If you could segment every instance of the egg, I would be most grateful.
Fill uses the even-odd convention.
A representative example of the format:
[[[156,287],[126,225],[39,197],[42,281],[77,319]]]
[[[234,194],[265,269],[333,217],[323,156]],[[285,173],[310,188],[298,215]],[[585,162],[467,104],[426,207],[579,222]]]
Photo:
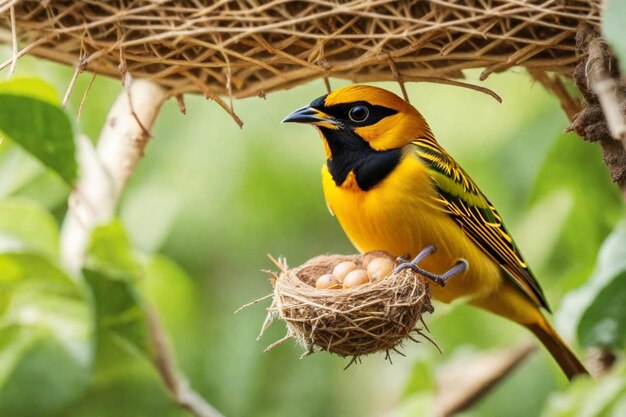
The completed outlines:
[[[394,267],[394,263],[387,258],[383,258],[379,257],[374,259],[370,261],[367,267],[367,272],[370,279],[374,282],[384,278],[392,272]]]
[[[355,263],[351,261],[344,261],[335,266],[332,272],[332,274],[339,282],[343,282],[344,278],[352,271],[356,269],[357,267]]]
[[[343,284],[344,288],[351,288],[355,287],[369,283],[369,277],[366,271],[361,269],[357,269],[348,273],[343,280]]]
[[[326,274],[321,276],[317,279],[315,283],[315,287],[319,289],[326,289],[341,288],[341,283],[331,274]]]
[[[386,252],[379,250],[374,250],[376,251],[371,251],[364,254],[361,258],[361,264],[366,268],[368,267],[369,263],[375,259],[383,257],[390,258],[390,257]]]

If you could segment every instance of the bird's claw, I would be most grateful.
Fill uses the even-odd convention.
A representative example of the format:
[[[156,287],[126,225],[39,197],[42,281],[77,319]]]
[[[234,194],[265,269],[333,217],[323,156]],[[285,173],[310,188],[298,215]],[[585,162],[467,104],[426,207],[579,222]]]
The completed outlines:
[[[432,273],[418,266],[417,264],[437,251],[437,248],[433,246],[426,246],[411,262],[407,262],[405,258],[402,257],[396,258],[400,265],[394,269],[394,273],[398,273],[406,269],[410,269],[431,280],[442,287],[446,285],[448,279],[465,271],[466,271],[469,265],[464,259],[459,260],[452,268],[440,275]]]

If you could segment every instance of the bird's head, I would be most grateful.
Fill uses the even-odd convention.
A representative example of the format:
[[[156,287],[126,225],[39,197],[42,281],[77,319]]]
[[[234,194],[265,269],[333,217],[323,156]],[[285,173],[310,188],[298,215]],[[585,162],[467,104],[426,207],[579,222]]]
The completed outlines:
[[[310,124],[318,128],[326,143],[327,158],[332,159],[336,150],[360,148],[365,145],[375,151],[384,151],[401,148],[416,138],[432,136],[430,129],[422,115],[410,104],[391,92],[376,87],[361,85],[353,85],[336,90],[315,100],[309,105],[294,111],[282,121]]]

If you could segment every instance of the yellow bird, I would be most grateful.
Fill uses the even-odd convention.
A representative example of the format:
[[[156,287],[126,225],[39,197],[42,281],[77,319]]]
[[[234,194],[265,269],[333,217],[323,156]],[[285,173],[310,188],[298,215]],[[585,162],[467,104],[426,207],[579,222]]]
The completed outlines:
[[[569,379],[588,372],[543,315],[540,308],[549,309],[543,292],[524,260],[496,210],[469,176],[437,142],[424,118],[414,107],[391,92],[376,87],[356,85],[340,89],[314,100],[310,105],[295,111],[282,121],[310,124],[318,129],[323,140],[326,160],[322,170],[323,189],[326,201],[350,240],[359,251],[384,250],[395,256],[418,256],[406,266],[423,272],[441,285],[432,286],[432,296],[446,303],[460,299],[525,326],[536,335],[553,356]]]

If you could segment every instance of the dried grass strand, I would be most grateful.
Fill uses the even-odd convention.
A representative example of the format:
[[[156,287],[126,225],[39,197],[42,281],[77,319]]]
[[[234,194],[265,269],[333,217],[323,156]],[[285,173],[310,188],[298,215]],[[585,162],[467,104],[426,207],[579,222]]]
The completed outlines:
[[[10,8],[10,21],[11,33],[12,55],[12,59],[10,68],[8,72],[8,77],[11,77],[15,70],[16,64],[17,64],[18,46],[16,27],[15,12],[14,8],[12,5]]]
[[[82,113],[84,105],[86,101],[87,96],[93,85],[97,76],[97,72],[93,72],[92,76],[85,90],[81,99],[77,113],[76,122],[79,124]]]

